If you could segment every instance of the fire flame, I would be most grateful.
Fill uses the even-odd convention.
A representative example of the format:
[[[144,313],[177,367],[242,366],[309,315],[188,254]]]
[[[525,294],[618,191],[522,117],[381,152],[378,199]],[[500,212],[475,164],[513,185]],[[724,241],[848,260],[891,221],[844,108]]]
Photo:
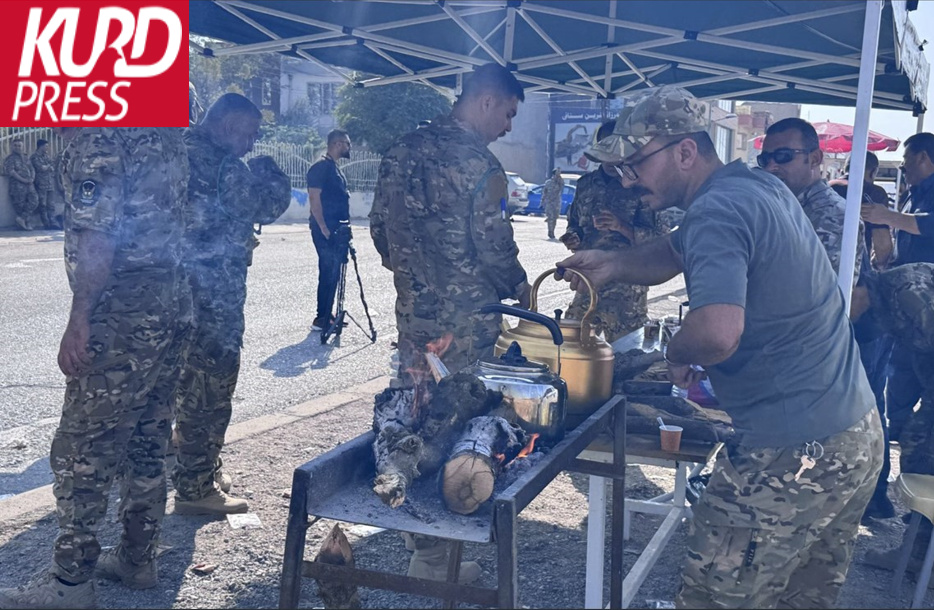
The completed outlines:
[[[411,376],[413,381],[413,398],[411,408],[411,417],[417,418],[422,402],[427,403],[427,397],[428,393],[425,381],[430,375],[428,371],[418,368],[408,368],[404,371]]]
[[[498,454],[493,454],[493,458],[498,461],[499,464],[503,464],[504,461],[505,463],[506,457],[504,454],[500,454],[496,453]]]
[[[517,459],[526,457],[534,451],[534,447],[536,439],[541,435],[538,433],[532,433],[530,440],[526,446],[520,451],[516,458]]]
[[[437,355],[440,359],[449,348],[452,343],[454,338],[452,333],[447,333],[438,339],[428,342],[425,347],[427,351]]]

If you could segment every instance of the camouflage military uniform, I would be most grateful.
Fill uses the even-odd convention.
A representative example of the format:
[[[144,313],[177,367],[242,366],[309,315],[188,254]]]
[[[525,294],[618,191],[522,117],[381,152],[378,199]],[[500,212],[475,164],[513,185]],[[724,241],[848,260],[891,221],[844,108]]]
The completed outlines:
[[[867,281],[872,306],[872,315],[880,322],[884,329],[894,335],[901,345],[911,350],[912,364],[922,388],[920,408],[911,415],[899,440],[901,472],[908,472],[934,475],[934,264],[924,263],[909,263],[881,273]]]
[[[4,173],[8,176],[9,186],[9,195],[16,215],[28,222],[30,216],[37,208],[39,203],[34,183],[35,177],[35,171],[28,157],[24,154],[13,152],[4,159],[3,167]],[[14,177],[14,173],[18,176],[29,182],[24,182]]]
[[[549,238],[555,238],[555,229],[560,212],[561,204],[561,197],[564,184],[560,177],[556,178],[553,176],[547,180],[542,189],[542,202],[545,212]]]
[[[53,175],[55,168],[55,164],[46,152],[41,153],[37,150],[30,156],[30,160],[35,172],[35,186],[37,194],[39,214],[45,224],[46,228],[50,228],[55,215],[52,202],[52,192],[54,188]]]
[[[527,286],[526,274],[520,264],[510,222],[501,216],[501,200],[507,197],[507,180],[503,168],[478,135],[449,115],[432,121],[430,125],[400,138],[382,159],[370,222],[371,234],[384,266],[393,271],[397,295],[396,308],[401,377],[407,382],[406,368],[425,365],[421,356],[426,344],[451,332],[454,341],[443,359],[453,372],[481,357],[489,357],[500,329],[501,315],[473,313],[479,306],[509,298],[519,298]]]
[[[184,146],[177,128],[83,128],[65,151],[63,164],[66,195],[65,256],[69,279],[74,290],[78,234],[86,229],[106,233],[117,242],[109,279],[91,318],[89,349],[95,356],[90,371],[68,378],[62,417],[52,443],[50,460],[55,479],[53,487],[61,532],[54,544],[55,574],[72,582],[88,581],[101,550],[95,533],[105,514],[110,487],[122,461],[126,461],[119,514],[123,526],[122,555],[133,565],[144,565],[154,558],[166,501],[165,454],[171,431],[171,402],[177,380],[174,373],[182,338],[176,325],[177,314],[184,306],[178,270],[182,211],[188,174]]]
[[[607,175],[601,167],[578,179],[575,197],[568,214],[568,232],[576,232],[580,239],[579,250],[596,249],[609,250],[629,248],[633,246],[629,239],[618,232],[599,230],[594,227],[593,218],[600,210],[609,210],[622,222],[632,227],[637,244],[661,233],[661,228],[657,226],[655,214],[627,189],[622,186],[618,178]],[[613,282],[607,284],[598,291],[598,307],[592,318],[595,331],[604,333],[606,339],[611,342],[643,325],[647,315],[647,297],[648,287]],[[589,306],[590,299],[588,295],[577,293],[567,311],[567,317],[581,319]]]
[[[269,157],[253,158],[246,164],[213,142],[205,128],[195,126],[186,131],[185,139],[191,171],[185,222],[183,266],[190,284],[193,302],[193,331],[180,381],[176,426],[178,449],[176,466],[172,478],[179,497],[184,500],[199,500],[213,490],[215,470],[231,414],[231,402],[238,377],[244,322],[247,271],[254,246],[254,223],[270,224],[287,209],[291,199],[290,180]]]
[[[795,481],[805,447],[759,448],[728,446],[718,457],[716,466],[703,495],[694,506],[688,542],[689,550],[682,574],[683,586],[675,602],[678,608],[833,608],[845,578],[855,543],[860,517],[874,490],[874,484],[880,473],[883,438],[877,409],[872,409],[859,423],[845,431],[819,440],[824,454]]]
[[[839,273],[842,242],[843,227],[846,203],[844,199],[831,188],[825,180],[818,180],[799,194],[798,199],[801,203],[806,216],[815,230],[827,253],[835,273]],[[861,264],[866,249],[863,225],[860,221],[854,272],[854,286],[860,274]]]

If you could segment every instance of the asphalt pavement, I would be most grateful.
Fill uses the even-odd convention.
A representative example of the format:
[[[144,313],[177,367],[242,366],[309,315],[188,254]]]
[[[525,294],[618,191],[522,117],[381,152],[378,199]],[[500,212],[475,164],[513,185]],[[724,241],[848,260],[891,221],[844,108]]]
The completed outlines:
[[[245,333],[240,376],[233,403],[233,424],[283,412],[295,405],[343,391],[390,372],[391,342],[395,340],[394,293],[391,274],[382,268],[364,222],[354,222],[355,246],[366,299],[378,336],[375,344],[351,322],[343,332],[339,346],[321,346],[319,333],[309,330],[315,313],[317,260],[306,224],[280,224],[264,227],[249,275]],[[58,344],[67,319],[71,296],[62,260],[63,240],[61,231],[24,232],[0,232],[0,499],[51,483],[47,452],[60,414],[65,384],[56,362]],[[522,262],[532,280],[568,254],[561,242],[547,240],[544,219],[537,217],[515,217],[514,228]],[[653,317],[676,314],[678,303],[685,297],[682,277],[650,290],[650,313]],[[547,312],[567,306],[572,296],[566,285],[548,279],[541,285],[539,310]],[[364,328],[368,328],[355,281],[349,275],[345,308]],[[558,234],[564,231],[565,220],[559,220]]]

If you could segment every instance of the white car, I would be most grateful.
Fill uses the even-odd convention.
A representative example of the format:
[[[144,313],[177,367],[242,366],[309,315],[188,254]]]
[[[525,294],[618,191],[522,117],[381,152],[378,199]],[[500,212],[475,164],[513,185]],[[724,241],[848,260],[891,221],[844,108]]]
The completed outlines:
[[[508,183],[508,190],[509,194],[508,201],[508,208],[510,216],[517,210],[525,208],[528,204],[528,196],[529,186],[517,173],[511,172],[506,172]]]

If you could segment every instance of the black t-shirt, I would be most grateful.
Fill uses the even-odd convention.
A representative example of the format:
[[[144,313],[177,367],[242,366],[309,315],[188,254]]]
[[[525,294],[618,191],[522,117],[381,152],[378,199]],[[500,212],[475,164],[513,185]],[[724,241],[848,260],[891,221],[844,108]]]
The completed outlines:
[[[897,256],[894,264],[899,265],[918,262],[934,263],[934,173],[921,182],[919,186],[910,188],[911,204],[910,213],[915,214],[915,219],[921,235],[914,235],[906,231],[898,231],[897,236]]]
[[[321,199],[324,218],[329,231],[335,231],[342,221],[349,221],[349,194],[345,177],[333,159],[326,156],[311,166],[306,175],[307,187],[321,189]],[[312,221],[311,226],[317,230],[317,223]]]

